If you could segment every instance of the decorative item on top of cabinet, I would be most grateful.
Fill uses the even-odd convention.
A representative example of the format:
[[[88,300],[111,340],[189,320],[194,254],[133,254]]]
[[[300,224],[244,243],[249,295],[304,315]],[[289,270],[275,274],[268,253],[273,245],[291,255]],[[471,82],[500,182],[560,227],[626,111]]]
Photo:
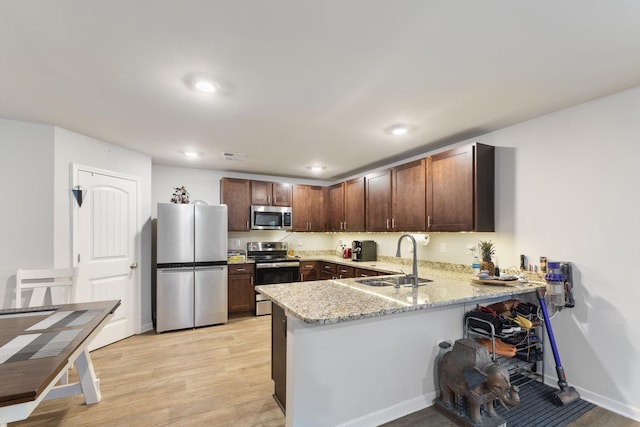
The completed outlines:
[[[495,148],[484,144],[475,143],[441,152],[427,158],[427,231],[495,231],[494,218],[494,182]]]
[[[189,194],[184,185],[180,187],[174,187],[174,192],[170,201],[171,203],[182,204],[188,204],[189,202]]]
[[[426,227],[426,184],[425,180],[426,174],[426,159],[421,159],[397,166],[393,168],[367,175],[366,196],[366,231],[424,231]]]
[[[365,181],[364,177],[360,177],[348,181],[333,185],[327,188],[327,220],[326,231],[365,231]]]
[[[250,180],[231,178],[221,178],[221,186],[220,199],[222,204],[226,204],[228,209],[228,231],[250,231],[250,207],[251,203],[250,196]]]
[[[250,263],[243,264],[228,264],[228,313],[238,312],[255,311],[254,271],[254,264]]]
[[[293,227],[293,231],[303,232],[306,231],[324,231],[324,187],[320,186],[300,185],[296,183],[293,187],[293,201],[292,205]]]
[[[258,181],[253,180],[251,183],[251,204],[256,205],[278,206],[287,207],[291,207],[292,197],[292,184],[274,182]]]

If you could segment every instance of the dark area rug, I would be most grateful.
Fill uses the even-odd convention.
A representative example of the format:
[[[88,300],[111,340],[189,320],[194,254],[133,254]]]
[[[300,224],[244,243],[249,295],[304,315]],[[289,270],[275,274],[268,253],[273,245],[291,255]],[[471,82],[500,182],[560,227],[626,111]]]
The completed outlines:
[[[564,406],[555,406],[553,399],[553,395],[559,389],[534,381],[528,383],[520,386],[520,395],[521,403],[517,406],[508,410],[499,405],[496,406],[496,412],[506,420],[508,427],[558,427],[565,426],[597,406],[581,399]]]

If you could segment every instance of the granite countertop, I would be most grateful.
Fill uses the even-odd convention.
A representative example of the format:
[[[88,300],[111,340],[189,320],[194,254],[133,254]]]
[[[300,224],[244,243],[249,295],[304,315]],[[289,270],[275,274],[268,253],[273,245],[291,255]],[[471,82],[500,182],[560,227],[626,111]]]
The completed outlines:
[[[392,286],[368,286],[358,282],[364,279],[338,279],[255,286],[256,290],[284,309],[288,313],[309,324],[316,325],[330,324],[366,318],[390,315],[398,313],[503,297],[511,297],[515,295],[533,292],[536,288],[546,286],[543,282],[533,283],[525,282],[514,285],[493,286],[473,283],[470,271],[454,271],[442,269],[430,268],[420,265],[418,277],[431,279],[433,281],[417,288],[401,286],[399,289]],[[370,269],[391,272],[401,270],[411,273],[411,267],[387,261],[367,262],[357,262],[330,256],[302,257],[304,259],[323,260]]]

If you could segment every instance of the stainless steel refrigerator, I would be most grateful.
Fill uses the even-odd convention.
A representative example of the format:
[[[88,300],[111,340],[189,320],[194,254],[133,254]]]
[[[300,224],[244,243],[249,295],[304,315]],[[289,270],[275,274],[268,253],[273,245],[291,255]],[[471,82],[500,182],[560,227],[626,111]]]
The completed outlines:
[[[157,269],[156,292],[156,331],[161,332],[224,323],[228,321],[227,282],[227,207],[223,205],[212,206],[188,204],[160,203],[157,210]]]

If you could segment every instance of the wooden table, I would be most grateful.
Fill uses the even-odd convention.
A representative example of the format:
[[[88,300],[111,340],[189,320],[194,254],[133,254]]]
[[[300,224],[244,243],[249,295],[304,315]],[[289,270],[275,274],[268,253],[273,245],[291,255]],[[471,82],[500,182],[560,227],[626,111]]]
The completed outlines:
[[[15,310],[0,310],[0,426],[4,427],[7,423],[26,419],[41,401],[78,394],[84,394],[86,404],[92,404],[100,401],[99,381],[96,377],[88,350],[88,345],[107,323],[120,304],[120,301],[103,301],[99,302],[70,304],[52,307],[47,311],[16,312]],[[71,384],[64,383],[68,369],[75,363],[79,382]],[[62,378],[64,384],[57,384]]]

